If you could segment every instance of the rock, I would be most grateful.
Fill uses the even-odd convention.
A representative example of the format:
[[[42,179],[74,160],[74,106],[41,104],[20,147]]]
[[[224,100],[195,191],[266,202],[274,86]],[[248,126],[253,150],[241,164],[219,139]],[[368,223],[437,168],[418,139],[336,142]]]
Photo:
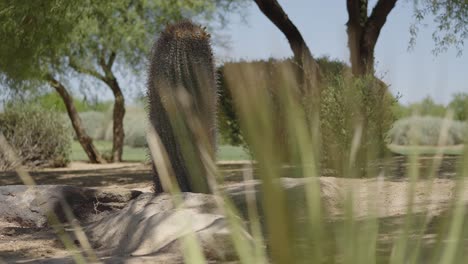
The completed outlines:
[[[71,186],[59,185],[40,185],[36,186],[14,185],[10,186],[0,186],[0,222],[5,222],[11,225],[21,227],[44,227],[48,226],[47,216],[52,212],[56,214],[60,222],[66,222],[65,216],[62,203],[66,201],[72,210],[75,216],[82,222],[87,222],[94,221],[98,219],[108,212],[117,210],[123,208],[127,202],[142,193],[128,190],[108,192],[91,188],[83,188]]]
[[[336,182],[336,178],[330,177],[321,177],[319,178],[281,178],[280,183],[286,195],[288,202],[288,207],[297,211],[303,210],[307,206],[305,188],[314,181],[318,181],[320,188],[320,195],[324,211],[330,216],[338,215],[341,211],[343,197],[342,193]],[[247,204],[246,195],[250,190],[254,192],[258,208],[261,208],[261,180],[252,180],[250,181],[240,182],[226,186],[224,191],[230,196],[237,207],[246,216]]]
[[[231,240],[229,228],[226,219],[218,207],[213,195],[189,193],[184,193],[179,197],[184,205],[177,209],[174,206],[173,198],[168,193],[155,196],[151,193],[145,193],[132,201],[122,210],[111,214],[85,227],[86,233],[101,257],[112,257],[115,262],[118,258],[132,257],[139,258],[153,256],[178,256],[183,259],[180,244],[180,239],[189,232],[188,228],[192,229],[195,233],[207,259],[213,261],[224,261],[236,259],[236,253]],[[247,208],[245,200],[246,192],[252,189],[259,202],[261,200],[260,181],[253,181],[233,184],[226,187],[225,191],[232,199],[242,214],[247,215]],[[305,188],[313,179],[300,179],[286,178],[280,180],[290,202],[287,207],[305,209]],[[330,211],[338,210],[340,202],[341,193],[332,179],[319,179],[321,194],[325,206],[331,206]],[[246,242],[250,239],[246,234]]]
[[[155,196],[151,193],[145,193],[129,203],[125,208],[85,227],[85,231],[93,244],[97,249],[101,256],[129,256],[136,257],[160,255],[170,255],[175,254],[181,256],[180,239],[191,232],[195,233],[206,256],[210,256],[211,259],[226,260],[235,256],[230,240],[229,232],[225,218],[218,209],[213,196],[204,194],[184,193],[180,196],[184,204],[179,208],[174,207],[173,199],[168,193]],[[224,250],[218,250],[221,245]]]

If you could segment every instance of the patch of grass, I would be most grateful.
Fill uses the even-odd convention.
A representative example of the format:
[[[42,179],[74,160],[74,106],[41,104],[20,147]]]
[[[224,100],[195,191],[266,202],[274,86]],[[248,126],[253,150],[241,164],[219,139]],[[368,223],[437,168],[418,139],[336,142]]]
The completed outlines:
[[[442,146],[444,147],[434,146],[409,146],[390,144],[386,146],[394,153],[407,156],[408,155],[416,154],[417,155],[434,155],[441,151],[443,155],[462,155],[464,151],[464,145]]]
[[[246,153],[242,147],[224,145],[219,147],[218,154],[218,160],[249,160],[250,158],[248,154]],[[123,155],[123,160],[128,161],[147,161],[147,149],[143,147],[137,148],[132,147],[128,146],[124,146]],[[71,161],[84,161],[88,160],[86,155],[78,141],[73,141],[72,146]],[[93,140],[95,145],[101,153],[112,150],[112,141]]]
[[[238,146],[222,145],[224,146],[219,146],[218,152],[217,156],[219,161],[220,160],[226,161],[229,160],[250,160],[251,158],[242,147]]]

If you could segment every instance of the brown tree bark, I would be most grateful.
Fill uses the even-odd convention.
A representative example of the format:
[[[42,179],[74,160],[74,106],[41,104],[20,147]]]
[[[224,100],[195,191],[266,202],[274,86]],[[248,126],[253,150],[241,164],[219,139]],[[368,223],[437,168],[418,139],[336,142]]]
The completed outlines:
[[[384,25],[389,14],[396,4],[397,0],[379,0],[374,7],[369,17],[368,14],[368,0],[347,0],[347,9],[349,18],[347,24],[348,45],[350,52],[350,59],[352,68],[352,72],[355,77],[374,76],[374,51],[381,30]],[[370,153],[367,144],[369,137],[367,132],[368,128],[368,118],[367,104],[361,106],[362,119],[361,124],[362,128],[361,145],[358,151],[356,159],[356,168],[361,176],[367,176],[367,165]],[[375,91],[366,91],[370,93]]]
[[[113,113],[113,139],[112,160],[115,162],[121,162],[122,160],[123,149],[125,133],[124,132],[123,121],[125,113],[125,102],[124,97],[117,80],[113,75],[107,79],[106,83],[111,89],[115,97]]]
[[[124,132],[123,121],[125,114],[125,100],[119,84],[115,76],[112,71],[112,67],[116,57],[116,52],[111,52],[107,59],[105,57],[104,52],[102,52],[99,57],[98,62],[104,74],[102,74],[92,69],[88,69],[80,66],[74,61],[70,61],[70,66],[78,72],[90,75],[104,82],[112,91],[115,99],[114,101],[113,116],[113,136],[112,161],[115,162],[121,162],[122,160],[123,149],[125,133]]]
[[[284,34],[288,41],[293,52],[295,60],[302,69],[302,75],[304,87],[303,93],[309,94],[311,92],[314,97],[319,97],[320,91],[320,82],[321,80],[319,67],[312,55],[300,32],[276,0],[255,0],[256,4],[265,16]]]
[[[45,77],[49,83],[57,92],[61,97],[66,107],[68,115],[71,121],[79,142],[83,148],[89,159],[90,163],[106,163],[97,149],[94,145],[92,139],[86,132],[83,126],[82,121],[73,103],[73,99],[66,89],[62,83],[61,83],[50,74]]]
[[[350,58],[353,76],[364,76],[368,74],[374,74],[374,50],[381,30],[389,14],[396,4],[397,0],[379,0],[373,9],[370,16],[368,16],[368,0],[347,0],[348,21],[347,26],[348,44],[350,52]]]

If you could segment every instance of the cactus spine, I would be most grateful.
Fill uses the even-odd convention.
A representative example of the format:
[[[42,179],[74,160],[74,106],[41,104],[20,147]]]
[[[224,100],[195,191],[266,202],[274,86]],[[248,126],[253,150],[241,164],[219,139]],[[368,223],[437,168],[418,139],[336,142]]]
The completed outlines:
[[[216,140],[216,115],[217,91],[215,77],[215,70],[210,42],[210,36],[203,28],[188,21],[167,26],[153,46],[150,63],[147,86],[150,124],[158,134],[164,147],[181,191],[206,193],[210,192],[206,175],[206,171],[201,158],[201,146],[214,160]],[[154,189],[156,193],[165,191],[162,185],[154,163],[153,164]]]

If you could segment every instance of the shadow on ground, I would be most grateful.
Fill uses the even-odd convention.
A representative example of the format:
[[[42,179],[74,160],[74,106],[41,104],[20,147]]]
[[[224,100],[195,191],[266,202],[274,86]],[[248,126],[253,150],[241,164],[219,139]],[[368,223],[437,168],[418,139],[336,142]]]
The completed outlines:
[[[139,165],[130,164],[117,167],[88,169],[90,168],[76,169],[77,168],[69,169],[51,169],[36,171],[31,171],[30,174],[36,182],[36,184],[43,185],[49,184],[58,185],[70,185],[84,187],[93,187],[117,185],[131,185],[146,184],[150,185],[152,180],[150,165],[137,164]],[[0,185],[10,185],[23,184],[23,183],[15,171],[0,171]]]

